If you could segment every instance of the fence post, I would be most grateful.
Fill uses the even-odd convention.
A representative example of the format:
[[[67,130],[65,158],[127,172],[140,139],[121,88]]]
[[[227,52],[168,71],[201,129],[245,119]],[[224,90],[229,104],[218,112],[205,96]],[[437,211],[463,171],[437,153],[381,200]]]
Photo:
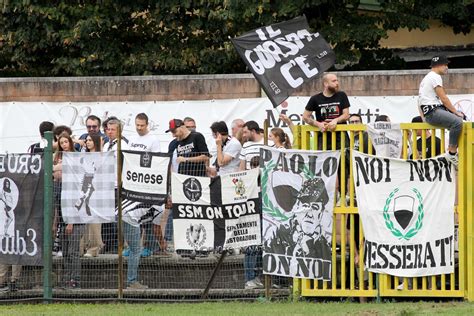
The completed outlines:
[[[44,221],[43,244],[43,303],[49,303],[52,299],[52,213],[53,202],[52,199],[52,188],[53,184],[52,173],[52,150],[53,132],[45,132],[45,138],[47,141],[47,145],[44,150],[43,156],[44,180]]]
[[[473,228],[474,188],[473,182],[474,180],[474,157],[473,159],[474,151],[474,123],[469,124],[464,124],[464,126],[467,130],[466,140],[464,143],[466,147],[464,151],[466,162],[465,166],[466,180],[465,185],[466,203],[464,209],[459,211],[464,212],[463,220],[464,230],[460,232],[464,234],[464,244],[460,244],[459,252],[465,251],[464,262],[465,271],[464,274],[464,279],[460,279],[459,282],[464,282],[465,286],[465,296],[468,301],[474,301],[474,279],[473,270],[474,272],[473,263],[474,263],[473,256],[474,246],[473,248],[474,235]],[[457,238],[461,239],[461,235]],[[462,250],[460,246],[464,246]],[[459,188],[462,190],[465,188]]]

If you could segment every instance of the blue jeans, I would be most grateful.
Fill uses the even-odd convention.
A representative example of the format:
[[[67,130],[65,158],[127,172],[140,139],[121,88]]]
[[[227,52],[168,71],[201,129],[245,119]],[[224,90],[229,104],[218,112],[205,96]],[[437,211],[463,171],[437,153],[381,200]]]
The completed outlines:
[[[173,239],[173,210],[171,209],[170,208],[169,212],[165,229],[165,235],[164,237],[167,242],[171,242]]]
[[[152,221],[144,223],[143,222],[142,226],[144,230],[144,248],[145,248],[149,249],[152,253],[160,250],[160,248],[153,231],[154,227],[154,225]]]
[[[425,116],[425,121],[431,125],[443,127],[449,129],[449,146],[458,146],[459,137],[462,131],[462,126],[463,122],[462,118],[458,116],[453,113],[446,110],[443,108],[440,107],[436,108]]]
[[[130,285],[130,284],[138,281],[138,270],[141,251],[140,240],[140,227],[136,227],[129,224],[123,221],[123,228],[124,238],[128,245],[130,252],[128,257],[127,268],[127,284]]]
[[[246,248],[245,253],[244,261],[245,279],[246,282],[255,279],[259,274],[258,269],[262,267],[262,251],[256,246],[251,246]]]

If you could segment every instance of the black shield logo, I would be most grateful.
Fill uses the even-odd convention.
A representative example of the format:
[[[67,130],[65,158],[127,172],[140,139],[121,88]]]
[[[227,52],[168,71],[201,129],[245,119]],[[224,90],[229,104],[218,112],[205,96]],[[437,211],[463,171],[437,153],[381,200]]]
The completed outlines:
[[[150,168],[151,166],[152,159],[152,155],[148,152],[144,152],[140,154],[140,167],[146,168]]]
[[[394,201],[393,211],[396,220],[402,229],[406,229],[412,221],[414,213],[413,209],[414,205],[414,198],[410,196],[406,195],[402,195],[395,198]]]

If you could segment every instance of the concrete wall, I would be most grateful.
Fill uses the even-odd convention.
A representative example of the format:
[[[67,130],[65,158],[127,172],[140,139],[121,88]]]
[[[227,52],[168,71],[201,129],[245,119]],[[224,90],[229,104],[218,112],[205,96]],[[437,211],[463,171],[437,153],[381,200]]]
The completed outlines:
[[[263,93],[252,74],[234,74],[232,75],[171,76],[107,77],[40,78],[6,78],[0,79],[0,101],[69,101],[73,102],[110,101],[154,101],[218,99],[251,98],[260,97]],[[424,70],[338,72],[341,87],[349,96],[414,95],[418,93],[418,84],[429,69]],[[474,69],[453,69],[443,78],[448,94],[474,94]],[[305,96],[312,95],[320,91],[322,86],[321,80],[317,79],[301,87],[295,94]]]

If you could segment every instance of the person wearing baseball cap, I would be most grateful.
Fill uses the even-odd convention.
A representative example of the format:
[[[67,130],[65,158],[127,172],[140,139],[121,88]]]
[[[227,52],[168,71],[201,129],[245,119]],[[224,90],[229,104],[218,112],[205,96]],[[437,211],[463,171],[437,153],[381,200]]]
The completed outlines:
[[[419,87],[419,106],[420,116],[424,117],[424,121],[432,125],[443,127],[449,129],[449,142],[448,151],[444,157],[457,168],[458,162],[458,157],[457,150],[459,138],[462,131],[462,125],[464,114],[455,108],[447,96],[443,86],[442,75],[447,74],[449,61],[446,56],[441,54],[433,57],[430,64],[431,70],[422,80]]]
[[[174,133],[176,129],[184,125],[184,122],[182,120],[178,119],[173,119],[169,121],[169,129],[165,131],[166,133],[170,132]]]
[[[200,133],[187,129],[183,121],[179,119],[173,119],[169,121],[169,128],[165,132],[171,132],[176,139],[175,145],[169,147],[169,152],[176,150],[176,154],[177,156],[176,161],[178,164],[178,173],[193,176],[206,176],[206,166],[209,160],[209,151],[204,136]]]

